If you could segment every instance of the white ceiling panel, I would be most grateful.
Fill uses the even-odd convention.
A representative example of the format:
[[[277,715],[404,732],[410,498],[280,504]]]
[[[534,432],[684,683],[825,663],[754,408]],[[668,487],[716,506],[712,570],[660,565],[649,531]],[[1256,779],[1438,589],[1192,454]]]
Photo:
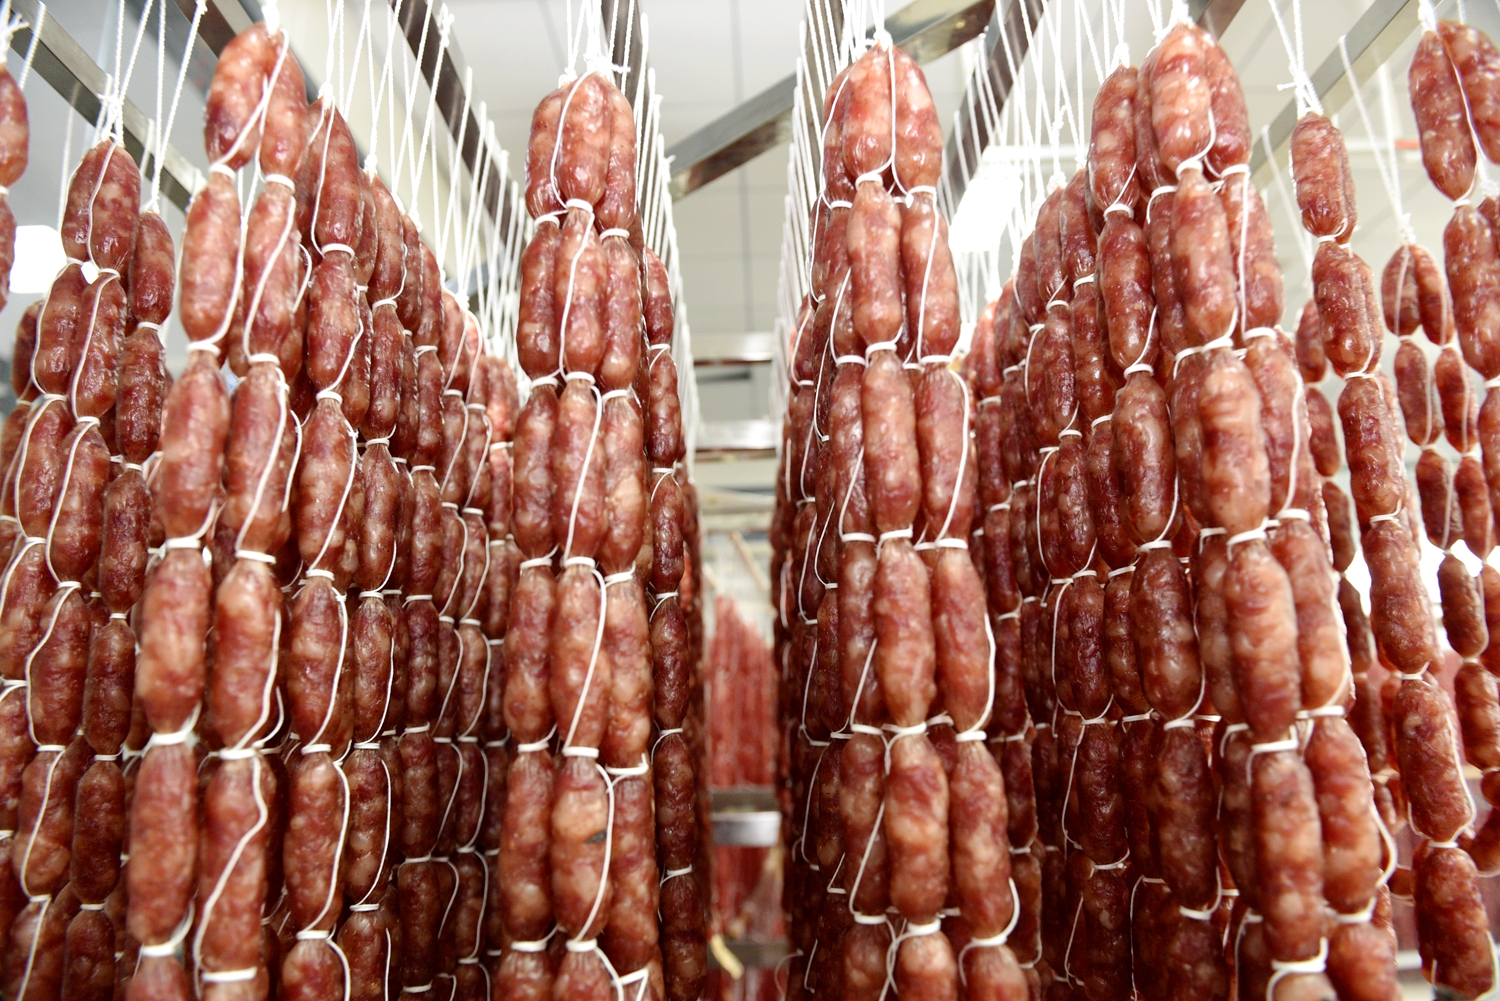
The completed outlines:
[[[743,173],[751,190],[768,193],[780,198],[786,195],[788,186],[788,147],[782,146],[751,161],[739,169]],[[706,189],[699,189],[705,191],[714,189],[711,183]]]
[[[704,297],[704,313],[711,304],[743,308],[747,299],[744,283],[744,259],[738,254],[698,254],[685,256],[683,264],[683,283],[706,290],[714,290],[717,294]],[[692,315],[692,325],[696,329],[702,325],[695,311]],[[734,328],[727,331],[720,327],[716,332],[737,332]]]
[[[668,105],[732,105],[735,101],[736,69],[734,25],[738,3],[721,0],[648,0],[641,5],[648,23],[650,45],[649,60],[656,73],[658,91],[663,93],[663,114],[687,114],[670,111]],[[664,129],[664,134],[669,144],[679,137]]]
[[[745,96],[749,97],[763,90],[787,75],[797,54],[798,23],[802,19],[804,0],[738,0],[740,48],[743,69]],[[677,0],[690,3],[694,0]]]

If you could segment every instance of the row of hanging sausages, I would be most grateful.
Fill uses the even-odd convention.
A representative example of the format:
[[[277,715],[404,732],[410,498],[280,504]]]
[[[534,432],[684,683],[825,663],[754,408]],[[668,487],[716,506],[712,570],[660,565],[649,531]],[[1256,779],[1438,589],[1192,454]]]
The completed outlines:
[[[606,73],[592,70],[567,81],[536,107],[527,154],[526,203],[537,229],[522,258],[517,350],[532,389],[516,420],[512,514],[518,573],[511,601],[503,713],[514,744],[500,825],[498,860],[500,916],[508,946],[495,983],[496,996],[514,998],[658,997],[694,1001],[707,972],[705,879],[700,842],[701,733],[689,730],[697,673],[684,609],[692,609],[684,570],[696,545],[690,488],[682,481],[683,439],[673,343],[673,306],[666,269],[642,239],[635,208],[636,142],[633,109]]]
[[[936,196],[943,137],[923,75],[911,58],[883,37],[831,83],[825,102],[822,158],[824,185],[815,213],[811,290],[793,335],[789,405],[772,538],[789,800],[786,902],[791,918],[788,994],[835,993],[874,1000],[890,989],[910,997],[955,997],[962,982],[974,996],[1014,996],[1026,980],[1008,941],[1020,915],[1012,890],[1028,881],[1008,850],[1008,812],[1001,757],[985,745],[992,723],[1012,707],[990,668],[1000,639],[990,632],[979,553],[968,551],[983,486],[971,429],[982,416],[968,383],[949,368],[959,332],[957,281]]]
[[[1139,67],[1117,65],[1097,93],[1086,169],[1054,180],[1002,294],[980,315],[959,382],[947,370],[958,327],[940,221],[929,207],[940,154],[913,63],[878,44],[831,84],[824,108],[823,192],[814,214],[811,289],[793,332],[788,410],[773,540],[786,761],[790,993],[830,990],[873,999],[890,987],[920,997],[1228,997],[1233,980],[1242,996],[1397,998],[1390,896],[1413,898],[1426,976],[1462,997],[1491,988],[1494,969],[1475,875],[1499,865],[1500,825],[1475,831],[1463,760],[1488,774],[1500,765],[1500,714],[1488,652],[1500,579],[1446,554],[1438,575],[1447,642],[1462,660],[1451,700],[1436,683],[1442,655],[1417,564],[1422,533],[1446,552],[1461,539],[1482,560],[1494,542],[1490,401],[1481,407],[1468,368],[1491,380],[1489,314],[1497,261],[1493,201],[1459,208],[1445,235],[1446,269],[1408,240],[1377,279],[1349,247],[1357,204],[1341,135],[1323,115],[1305,114],[1292,135],[1292,166],[1302,223],[1317,240],[1312,300],[1289,336],[1269,217],[1249,177],[1250,133],[1237,75],[1206,31],[1175,22]],[[1428,171],[1452,198],[1470,190],[1500,58],[1480,32],[1445,23],[1423,38],[1411,76]],[[1379,369],[1382,323],[1403,339],[1392,383]],[[1371,578],[1370,609],[1344,574],[1361,549]],[[1423,455],[1409,481],[1398,414]],[[1409,823],[1419,848],[1404,866],[1393,835]],[[1330,365],[1345,383],[1336,408],[1318,386]],[[1434,366],[1411,337],[1419,325],[1439,351]],[[1444,435],[1460,457],[1456,471],[1435,447]],[[983,732],[991,749],[981,762],[969,742]],[[1333,481],[1347,460],[1350,495]]]
[[[549,190],[559,213],[540,223],[526,261],[561,279],[556,296],[524,294],[519,356],[534,385],[523,410],[509,364],[489,353],[477,320],[444,286],[437,257],[374,170],[361,169],[348,124],[328,97],[311,104],[284,31],[256,24],[225,47],[210,85],[205,132],[210,178],[188,209],[180,270],[160,216],[139,212],[140,173],[116,137],[89,151],[68,187],[62,234],[69,263],[18,330],[14,385],[22,402],[4,425],[3,539],[10,553],[0,603],[6,849],[0,853],[6,997],[379,997],[446,989],[451,997],[608,997],[634,983],[637,997],[696,998],[706,967],[701,874],[658,886],[658,851],[669,877],[693,872],[700,824],[696,762],[679,736],[693,696],[692,580],[683,580],[684,542],[697,532],[678,467],[683,455],[668,282],[635,223],[635,124],[628,102],[597,72],[549,97],[553,131],[532,137],[529,199]],[[0,74],[5,186],[25,167],[25,106],[8,75]],[[174,295],[190,344],[186,369],[170,378],[161,346]],[[235,172],[254,161],[264,182],[244,215]],[[643,582],[658,597],[648,619]]]
[[[1494,815],[1476,831],[1472,792],[1452,767],[1436,771],[1420,740],[1445,747],[1439,761],[1464,759],[1481,772],[1480,790],[1491,804],[1498,800],[1492,774],[1500,761],[1500,711],[1491,645],[1500,579],[1486,563],[1475,576],[1450,551],[1458,540],[1483,561],[1495,544],[1495,509],[1500,500],[1500,430],[1494,381],[1500,370],[1488,318],[1495,307],[1500,271],[1494,228],[1498,217],[1493,195],[1472,206],[1477,187],[1488,188],[1478,151],[1493,162],[1495,152],[1494,80],[1500,55],[1489,38],[1471,26],[1423,17],[1423,30],[1408,76],[1425,169],[1437,189],[1457,203],[1443,234],[1443,267],[1423,248],[1403,245],[1384,269],[1381,301],[1387,328],[1403,340],[1397,368],[1398,398],[1409,438],[1423,449],[1417,470],[1417,501],[1428,540],[1446,552],[1438,573],[1443,624],[1449,645],[1462,661],[1453,680],[1454,698],[1412,682],[1409,667],[1398,662],[1400,688],[1388,699],[1397,725],[1417,739],[1404,741],[1399,729],[1390,749],[1409,807],[1409,826],[1423,841],[1413,862],[1422,965],[1429,978],[1464,995],[1492,987],[1494,966],[1480,950],[1488,943],[1487,918],[1475,886],[1475,876],[1500,871],[1495,845],[1500,823]],[[1438,352],[1429,374],[1413,335],[1418,327]],[[1440,700],[1445,711],[1434,724],[1420,725],[1423,703]],[[1435,451],[1439,432],[1460,456],[1456,470]],[[1474,391],[1470,370],[1484,381],[1484,397]]]
[[[131,686],[136,654],[134,635],[123,620],[140,596],[144,553],[136,551],[137,535],[146,533],[150,504],[140,465],[155,448],[164,374],[155,325],[166,320],[174,284],[171,240],[158,215],[139,216],[140,175],[133,160],[118,143],[107,140],[92,148],[67,189],[62,225],[67,263],[47,300],[28,308],[18,330],[12,378],[19,403],[5,425],[5,543],[9,551],[4,600],[6,628],[6,750],[3,782],[11,808],[5,850],[3,930],[8,934],[3,986],[17,995],[113,990],[115,926],[125,915],[105,912],[119,881],[125,820],[125,782],[119,762],[131,725]],[[5,76],[7,186],[17,179],[26,159],[26,109],[15,83]],[[82,965],[64,975],[65,946]],[[118,392],[116,368],[131,375],[127,392]],[[98,271],[92,283],[84,277],[85,265]]]

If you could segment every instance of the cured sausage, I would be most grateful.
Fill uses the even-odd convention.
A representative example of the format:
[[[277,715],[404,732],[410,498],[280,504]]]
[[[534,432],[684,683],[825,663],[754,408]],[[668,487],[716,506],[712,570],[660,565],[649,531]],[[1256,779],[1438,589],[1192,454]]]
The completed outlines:
[[[1457,73],[1439,33],[1430,29],[1423,33],[1413,57],[1408,80],[1413,110],[1416,116],[1423,164],[1435,186],[1451,200],[1461,199],[1472,187],[1477,158],[1464,92]]]
[[[100,269],[122,274],[131,260],[139,209],[140,175],[134,160],[122,145],[105,139],[87,152],[71,178],[64,208],[61,230],[64,251],[71,260],[92,262]]]
[[[257,754],[247,759],[223,762],[210,780],[204,796],[203,844],[200,861],[199,890],[201,913],[194,949],[205,985],[229,981],[236,976],[257,979],[268,975],[262,970],[258,929],[264,898],[265,853],[269,832],[269,799],[274,796],[274,779]]]
[[[1494,986],[1494,967],[1479,936],[1487,931],[1487,922],[1483,916],[1483,905],[1478,893],[1473,862],[1465,852],[1428,842],[1418,848],[1414,863],[1416,874],[1416,903],[1419,933],[1418,938],[1425,977],[1458,993],[1477,996]]]
[[[1437,32],[1441,38],[1442,46],[1461,85],[1473,136],[1486,156],[1493,160],[1500,156],[1500,136],[1496,133],[1500,122],[1500,99],[1489,77],[1500,64],[1500,52],[1483,32],[1470,26],[1444,20],[1437,22]]]
[[[299,161],[295,178],[298,206],[298,228],[321,255],[331,251],[352,258],[358,245],[363,221],[363,200],[360,189],[365,177],[359,168],[355,144],[343,115],[325,96],[318,101],[322,106],[316,113],[316,122]],[[427,290],[427,277],[424,273],[420,295],[437,297],[437,289]],[[408,260],[408,274],[413,268],[414,261]]]
[[[1465,360],[1486,379],[1500,375],[1500,347],[1484,332],[1494,328],[1488,326],[1500,309],[1500,279],[1496,276],[1500,263],[1490,222],[1472,206],[1460,206],[1444,229],[1444,250],[1448,284],[1452,292],[1453,318]]]
[[[233,182],[221,172],[210,172],[208,184],[196,194],[189,206],[187,222],[184,230],[179,277],[179,318],[191,341],[210,342],[217,352],[219,340],[227,333],[232,322],[240,286],[238,279],[240,219],[240,202]]]
[[[555,149],[552,153],[550,171],[563,201],[578,200],[596,207],[604,197],[611,135],[611,104],[608,97],[609,86],[598,73],[588,72],[572,81],[567,90],[560,113]]]
[[[1346,244],[1356,224],[1356,209],[1353,190],[1346,180],[1349,175],[1346,151],[1342,136],[1334,125],[1321,114],[1308,113],[1301,117],[1294,128],[1291,139],[1291,158],[1293,178],[1304,229],[1318,238],[1330,237]]]
[[[1155,49],[1155,66],[1149,77],[1151,119],[1157,155],[1170,174],[1180,175],[1184,162],[1199,162],[1209,152],[1212,142],[1211,106],[1213,102],[1208,71],[1206,51],[1211,42],[1206,32],[1185,22],[1173,26]]]
[[[1236,319],[1235,256],[1231,248],[1229,224],[1223,205],[1209,186],[1201,171],[1187,170],[1179,177],[1171,218],[1171,263],[1174,273],[1174,286],[1182,300],[1189,329],[1199,343],[1207,343],[1223,336],[1233,328]],[[1248,205],[1241,209],[1248,215]]]
[[[237,170],[255,157],[260,142],[261,126],[260,106],[266,83],[277,63],[278,47],[264,24],[258,24],[239,34],[228,44],[217,65],[210,85],[205,114],[205,145],[211,161],[221,163],[231,171]]]
[[[898,187],[909,193],[916,193],[922,188],[935,186],[939,179],[942,157],[941,125],[923,74],[915,60],[899,47],[889,49],[894,95],[894,178]],[[857,94],[861,86],[857,83],[852,90]]]
[[[294,176],[307,142],[307,122],[308,110],[305,78],[285,32],[273,32],[270,41],[275,50],[275,59],[265,74],[268,79],[264,115],[261,125],[258,159],[261,172],[269,178],[276,176],[290,178]]]
[[[1101,85],[1093,106],[1089,152],[1089,177],[1094,203],[1105,210],[1107,227],[1111,208],[1117,205],[1131,213],[1135,210],[1140,183],[1135,174],[1136,146],[1134,101],[1138,76],[1135,66],[1123,65],[1115,68]]]
[[[28,161],[29,149],[29,128],[28,113],[23,91],[7,68],[0,82],[0,152],[0,184],[7,188],[14,185],[23,174]]]

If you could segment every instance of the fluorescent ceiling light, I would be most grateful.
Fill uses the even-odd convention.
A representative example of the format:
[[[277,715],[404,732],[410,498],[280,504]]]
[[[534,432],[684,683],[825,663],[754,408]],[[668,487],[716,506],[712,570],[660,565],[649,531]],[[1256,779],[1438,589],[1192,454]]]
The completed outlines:
[[[961,253],[982,253],[998,250],[1006,223],[1011,217],[1022,194],[1021,164],[1003,161],[987,156],[981,162],[980,170],[968,184],[950,227],[949,239],[951,250]]]
[[[13,295],[29,295],[44,294],[50,289],[52,282],[66,262],[58,230],[49,225],[25,225],[16,227],[13,265],[10,276],[10,290]]]

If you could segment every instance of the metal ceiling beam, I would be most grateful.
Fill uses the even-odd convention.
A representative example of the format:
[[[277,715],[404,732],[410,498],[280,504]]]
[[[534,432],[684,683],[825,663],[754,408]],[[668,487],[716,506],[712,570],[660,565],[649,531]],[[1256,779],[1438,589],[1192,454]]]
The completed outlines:
[[[457,67],[459,61],[457,41],[451,38],[439,64],[439,29],[431,0],[391,0],[403,34],[414,55],[420,50],[425,25],[427,41],[420,68],[424,78],[436,94],[435,104],[456,141],[462,136],[460,154],[472,176],[479,168],[482,139],[480,127],[476,118],[477,102],[466,101],[462,79]],[[502,184],[499,168],[492,158],[483,161],[488,180],[483,182],[485,207],[502,232],[507,232],[514,214],[522,210],[514,186]]]
[[[671,190],[674,199],[683,197],[791,138],[796,75],[784,78],[707,125],[674,144],[667,152],[673,163]],[[979,35],[994,9],[994,0],[915,0],[886,18],[885,24],[895,43],[920,63],[931,62]]]
[[[41,77],[87,121],[98,122],[101,107],[100,96],[105,90],[106,74],[53,17],[46,16],[38,0],[11,0],[11,9],[27,23],[12,36],[10,48],[24,58],[32,43],[34,26],[40,25],[32,72]],[[193,192],[204,182],[201,172],[169,144],[163,153],[162,191],[171,202],[185,210]],[[148,174],[148,159],[144,145],[149,132],[149,118],[127,99],[122,106],[122,123],[126,148],[137,161],[144,176]]]
[[[1346,37],[1349,60],[1359,83],[1365,82],[1418,27],[1418,0],[1375,0],[1348,31]],[[1326,108],[1337,109],[1352,98],[1352,90],[1339,47],[1336,42],[1330,53],[1311,75],[1313,86]],[[1294,99],[1288,102],[1268,127],[1267,135],[1278,160],[1282,158],[1298,118],[1296,103]],[[1269,167],[1264,136],[1257,136],[1251,163],[1252,175],[1257,177]]]
[[[767,332],[754,332],[739,334],[693,334],[694,362],[697,367],[742,365],[770,363],[774,358],[775,334]]]
[[[635,0],[600,0],[601,19],[605,30],[611,33],[610,42],[611,61],[617,67],[625,67],[623,74],[617,74],[616,83],[633,105],[637,97],[639,81],[645,70],[645,44],[641,21],[641,13]]]
[[[478,169],[482,139],[476,115],[477,103],[471,101],[465,124],[465,95],[458,67],[460,60],[457,39],[451,38],[439,66],[439,29],[431,0],[391,0],[403,35],[414,57],[421,47],[425,24],[427,40],[420,69],[429,86],[437,91],[435,104],[456,141],[462,133],[461,157],[472,174]],[[233,38],[262,17],[258,0],[207,0],[197,35],[217,57]],[[518,209],[512,191],[501,185],[499,167],[491,160],[486,163],[485,208],[503,229],[510,224],[511,213]],[[197,0],[175,0],[176,5],[190,19],[193,15]],[[308,82],[310,101],[317,95],[310,76]]]
[[[255,23],[242,6],[235,0],[207,0],[198,30],[198,38],[217,56],[229,42],[241,32]],[[195,0],[174,0],[178,8],[189,20],[193,17],[196,5]]]
[[[1220,38],[1243,6],[1246,0],[1190,0],[1189,9],[1196,23],[1210,32],[1216,39]]]
[[[1029,41],[1027,25],[1038,26],[1048,0],[1011,0],[1002,15],[998,5],[991,18],[987,36],[985,60],[998,111],[1007,100],[1014,82],[1010,69],[1011,65],[1020,68],[1028,50]],[[959,123],[947,144],[945,162],[952,203],[956,208],[967,186],[966,171],[972,177],[983,151],[992,141],[985,116],[971,117],[968,93],[959,110]],[[1190,0],[1189,9],[1194,21],[1216,37],[1220,37],[1244,5],[1245,0]],[[1001,43],[1001,17],[1011,48],[1009,59]]]

